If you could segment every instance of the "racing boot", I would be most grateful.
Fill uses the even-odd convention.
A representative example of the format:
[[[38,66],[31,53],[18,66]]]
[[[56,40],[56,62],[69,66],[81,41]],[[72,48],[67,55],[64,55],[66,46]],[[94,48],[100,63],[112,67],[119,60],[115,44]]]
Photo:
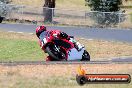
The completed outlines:
[[[70,38],[69,42],[70,40],[74,45],[77,50],[80,51],[82,50],[83,47],[84,49],[84,45],[83,45],[78,42],[73,38]]]
[[[81,49],[84,48],[84,45],[83,45],[78,42],[76,42],[75,45],[76,49],[79,51],[83,50]]]

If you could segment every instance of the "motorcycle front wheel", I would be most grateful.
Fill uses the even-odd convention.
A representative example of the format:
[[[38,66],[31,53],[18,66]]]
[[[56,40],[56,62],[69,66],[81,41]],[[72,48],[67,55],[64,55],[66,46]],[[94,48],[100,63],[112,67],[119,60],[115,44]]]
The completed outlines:
[[[84,49],[84,53],[83,53],[81,61],[90,61],[90,54],[85,50]]]
[[[46,51],[49,55],[50,56],[53,58],[53,61],[62,61],[66,60],[66,55],[64,51],[65,50],[63,50],[58,46],[54,44],[51,44],[46,47]]]

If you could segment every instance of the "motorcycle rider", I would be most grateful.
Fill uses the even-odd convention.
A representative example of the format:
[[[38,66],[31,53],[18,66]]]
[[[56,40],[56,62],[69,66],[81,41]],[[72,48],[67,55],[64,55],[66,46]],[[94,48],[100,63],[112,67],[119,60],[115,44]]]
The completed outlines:
[[[38,26],[36,29],[36,34],[39,39],[39,43],[42,50],[44,50],[44,47],[43,47],[45,43],[45,40],[44,40],[47,33],[48,32],[54,37],[57,38],[62,39],[66,39],[72,42],[77,50],[79,51],[85,46],[82,45],[78,42],[76,42],[73,36],[68,36],[66,33],[59,30],[49,30],[51,31],[48,30],[47,32],[47,28],[43,25],[42,26]],[[46,60],[47,61],[51,61],[52,59],[52,57],[48,56]]]

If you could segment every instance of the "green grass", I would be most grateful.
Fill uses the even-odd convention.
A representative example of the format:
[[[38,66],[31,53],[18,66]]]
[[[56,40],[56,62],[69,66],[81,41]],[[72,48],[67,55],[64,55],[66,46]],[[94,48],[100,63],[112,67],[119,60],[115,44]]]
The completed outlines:
[[[42,51],[41,51],[39,46],[38,45],[36,41],[21,40],[15,39],[1,39],[0,37],[0,60],[3,61],[16,61],[21,60],[19,61],[34,60],[43,60],[44,56],[42,53]]]

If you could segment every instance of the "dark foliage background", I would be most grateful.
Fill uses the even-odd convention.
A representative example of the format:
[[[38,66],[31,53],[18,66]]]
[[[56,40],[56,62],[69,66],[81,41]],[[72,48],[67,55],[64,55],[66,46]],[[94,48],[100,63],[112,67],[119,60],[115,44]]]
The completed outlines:
[[[123,21],[124,19],[124,15],[122,14],[118,14],[123,12],[120,11],[120,5],[122,5],[122,0],[85,0],[87,4],[85,5],[87,5],[92,9],[90,10],[94,12],[92,13],[90,13],[91,18],[97,23],[100,25],[114,25],[118,24],[118,23]]]

